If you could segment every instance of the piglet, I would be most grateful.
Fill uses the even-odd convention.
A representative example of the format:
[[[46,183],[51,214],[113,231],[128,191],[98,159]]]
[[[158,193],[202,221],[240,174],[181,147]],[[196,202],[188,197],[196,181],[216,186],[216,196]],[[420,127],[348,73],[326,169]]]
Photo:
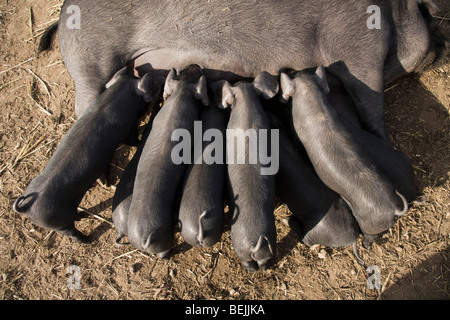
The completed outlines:
[[[335,192],[326,186],[318,177],[307,158],[306,152],[297,145],[283,127],[281,122],[275,115],[268,113],[273,128],[279,129],[280,157],[280,163],[279,170],[276,176],[276,190],[281,201],[288,206],[293,215],[288,220],[290,226],[299,236],[304,244],[310,246],[319,244],[330,247],[342,247],[353,245],[355,255],[360,263],[364,264],[357,251],[357,241],[361,231],[347,203]]]
[[[224,142],[228,120],[228,114],[215,106],[202,107],[200,118],[201,122],[198,134],[202,135],[194,138],[194,146],[199,145],[198,149],[194,147],[194,160],[187,170],[183,188],[178,220],[181,234],[185,242],[196,247],[210,247],[219,241],[223,230],[224,216],[224,197],[226,170],[225,159],[225,146]]]
[[[231,108],[230,118],[227,128],[227,200],[232,214],[231,231],[231,241],[236,254],[246,268],[250,271],[255,271],[258,267],[265,270],[269,261],[275,254],[276,235],[275,222],[273,212],[273,204],[275,193],[275,175],[263,174],[264,166],[258,157],[253,163],[250,159],[256,155],[251,153],[250,146],[255,143],[253,139],[257,136],[261,137],[262,130],[270,131],[270,122],[261,105],[260,96],[269,99],[277,94],[279,87],[276,78],[267,73],[263,72],[255,78],[252,83],[240,82],[232,86],[225,80],[212,85],[217,103],[225,108]],[[271,139],[267,139],[267,145],[252,151],[267,152],[271,144]],[[249,144],[245,144],[246,136],[250,138]],[[278,141],[272,141],[275,145]],[[234,156],[237,155],[237,162]]]
[[[191,138],[194,128],[194,121],[198,120],[201,103],[208,106],[209,102],[207,91],[206,81],[201,68],[192,64],[178,74],[173,68],[169,73],[166,79],[164,90],[165,102],[153,122],[153,126],[139,160],[133,191],[128,220],[128,241],[137,248],[157,255],[161,258],[166,258],[173,244],[174,236],[174,215],[176,199],[181,187],[187,166],[188,165],[173,158],[175,147],[179,144],[177,140],[178,134],[187,133]]]
[[[115,242],[116,246],[122,246],[130,244],[128,243],[124,243],[120,240],[128,234],[128,222],[129,210],[131,203],[137,168],[142,151],[148,139],[152,126],[153,121],[160,108],[154,107],[148,124],[146,126],[137,150],[130,162],[128,164],[122,175],[118,184],[117,184],[115,193],[113,198],[112,209],[112,219],[118,235]]]
[[[330,90],[326,97],[331,105],[336,111],[339,119],[362,149],[366,152],[368,156],[373,162],[378,170],[392,182],[396,190],[405,197],[408,203],[420,203],[423,199],[417,200],[417,194],[414,171],[411,163],[408,157],[403,153],[396,150],[389,144],[375,135],[363,129],[351,96],[340,81],[335,76],[326,71],[326,77]]]
[[[293,79],[285,73],[281,74],[281,84],[283,95],[283,99],[287,100],[292,97],[292,117],[295,130],[297,136],[304,146],[316,172],[324,183],[333,190],[341,195],[348,203],[365,237],[366,246],[377,239],[378,235],[392,227],[396,220],[407,212],[408,208],[407,202],[403,195],[399,193],[389,179],[379,171],[364,149],[360,146],[352,135],[339,120],[336,110],[331,107],[325,95],[329,90],[324,68],[320,66],[313,76],[305,72],[298,72],[294,74]]]
[[[147,74],[141,79],[125,74],[124,68],[115,75],[105,91],[97,97],[64,137],[42,173],[31,182],[25,191],[24,195],[15,201],[14,208],[16,212],[26,214],[36,225],[62,233],[84,243],[89,242],[88,238],[75,228],[74,221],[78,206],[86,192],[108,167],[117,147],[122,143],[136,144],[138,140],[137,133],[137,122],[147,109],[149,103],[159,96],[163,82],[157,77]]]

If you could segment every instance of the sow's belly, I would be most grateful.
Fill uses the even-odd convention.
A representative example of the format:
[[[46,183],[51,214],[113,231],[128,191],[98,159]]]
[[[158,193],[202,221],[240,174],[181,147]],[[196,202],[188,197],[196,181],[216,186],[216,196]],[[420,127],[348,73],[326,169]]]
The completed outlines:
[[[151,71],[157,70],[165,76],[170,69],[173,68],[180,70],[191,64],[197,64],[204,68],[207,81],[226,80],[233,82],[248,78],[254,78],[260,73],[265,71],[277,76],[282,69],[303,69],[316,66],[314,61],[303,61],[292,59],[292,54],[290,57],[292,60],[285,59],[290,55],[285,53],[280,54],[275,50],[262,54],[258,57],[253,56],[246,56],[237,52],[226,57],[219,51],[213,52],[208,52],[197,49],[188,50],[186,49],[158,49],[145,52],[133,60],[131,64],[134,68],[139,76]]]

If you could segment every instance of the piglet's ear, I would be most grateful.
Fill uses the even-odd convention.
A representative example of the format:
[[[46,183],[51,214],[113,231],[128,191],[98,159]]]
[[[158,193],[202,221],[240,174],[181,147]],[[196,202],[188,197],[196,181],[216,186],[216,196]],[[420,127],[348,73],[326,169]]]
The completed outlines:
[[[431,15],[436,15],[440,10],[438,6],[431,0],[424,0],[423,3],[424,4]]]
[[[164,78],[158,75],[147,73],[140,79],[137,88],[139,94],[143,95],[143,98],[146,103],[149,103],[155,100],[159,97],[164,82]]]
[[[175,84],[177,80],[176,79],[177,75],[177,71],[176,70],[172,68],[169,73],[167,77],[165,82],[164,89],[163,98],[166,99],[172,94],[175,89]]]
[[[281,73],[280,76],[280,82],[282,94],[280,101],[285,103],[295,94],[296,88],[295,82],[285,73]]]
[[[439,12],[439,7],[431,0],[407,0],[406,4],[408,12],[409,11],[415,11],[418,9],[419,5],[423,5],[428,11],[431,15],[434,15]]]
[[[225,81],[223,86],[222,89],[222,107],[225,109],[232,106],[235,102],[235,96],[233,88],[230,84],[229,82]]]
[[[230,84],[225,80],[220,80],[214,82],[209,85],[212,92],[213,98],[214,96],[214,101],[217,107],[223,109],[221,108],[226,108],[229,106],[228,104],[224,106],[223,103],[223,96],[225,83],[228,83],[228,87],[229,85]]]
[[[194,88],[194,96],[197,100],[201,101],[204,106],[208,106],[209,104],[207,85],[205,76],[201,76]]]
[[[266,72],[261,72],[254,80],[253,85],[256,92],[260,94],[266,99],[270,99],[272,98],[278,93],[279,89],[279,85],[276,77],[273,76]]]
[[[114,74],[114,75],[111,79],[105,86],[106,90],[107,89],[110,87],[119,80],[120,77],[126,75],[127,73],[127,66],[125,66]]]
[[[318,67],[313,77],[316,82],[325,94],[329,94],[330,93],[330,89],[328,84],[325,70],[323,66],[322,65]]]

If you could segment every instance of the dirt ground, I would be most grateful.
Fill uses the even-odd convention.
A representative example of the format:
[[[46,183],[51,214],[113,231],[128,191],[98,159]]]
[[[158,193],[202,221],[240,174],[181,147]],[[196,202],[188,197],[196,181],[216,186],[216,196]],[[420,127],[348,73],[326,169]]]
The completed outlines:
[[[269,270],[249,273],[242,267],[231,246],[228,219],[221,241],[210,249],[195,249],[185,244],[177,233],[177,244],[169,260],[162,260],[129,247],[119,248],[113,245],[116,234],[111,224],[111,207],[114,190],[97,184],[87,194],[81,205],[88,213],[83,213],[77,226],[84,234],[91,234],[94,243],[87,245],[80,244],[53,232],[36,227],[26,218],[13,212],[11,208],[15,199],[22,194],[29,182],[41,172],[63,136],[75,121],[73,83],[65,68],[55,40],[51,50],[36,58],[35,53],[40,33],[54,20],[58,18],[61,0],[32,0],[14,1],[0,0],[0,298],[5,299],[268,299],[343,299],[347,300],[398,299],[450,299],[450,211],[450,123],[449,119],[450,97],[450,63],[434,71],[404,78],[386,88],[386,115],[389,131],[396,147],[407,154],[413,162],[419,190],[427,196],[428,202],[420,207],[416,205],[369,250],[360,249],[367,266],[379,266],[381,289],[369,289],[367,283],[376,278],[356,262],[351,248],[333,249],[321,247],[307,248],[283,222],[289,213],[283,205],[275,209],[278,236],[276,257]],[[135,149],[121,146],[112,166],[113,176],[118,178]],[[450,1],[438,0],[441,10],[438,19],[446,35],[450,35]],[[71,266],[75,266],[75,273],[68,273]]]

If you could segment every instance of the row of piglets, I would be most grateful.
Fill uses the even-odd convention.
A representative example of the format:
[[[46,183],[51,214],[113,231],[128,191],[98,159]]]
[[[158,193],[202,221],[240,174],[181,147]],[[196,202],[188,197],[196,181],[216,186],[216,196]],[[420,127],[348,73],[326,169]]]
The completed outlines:
[[[118,234],[117,245],[125,235],[134,247],[165,258],[174,244],[174,226],[177,221],[183,239],[192,246],[207,247],[214,245],[222,235],[224,220],[224,198],[232,214],[230,235],[235,252],[248,270],[264,269],[275,253],[276,233],[273,205],[276,195],[287,205],[292,213],[289,224],[307,245],[320,244],[333,247],[354,245],[356,255],[356,241],[360,234],[364,235],[364,246],[368,247],[382,233],[392,227],[396,220],[408,211],[408,202],[415,200],[414,175],[407,157],[361,127],[349,95],[335,78],[328,78],[324,68],[308,71],[282,73],[279,79],[267,73],[262,73],[251,82],[242,81],[232,85],[225,80],[207,84],[201,68],[193,64],[178,73],[174,70],[170,71],[164,83],[164,104],[158,112],[154,112],[135,155],[122,175],[113,200],[113,221]],[[24,195],[15,202],[14,209],[29,216],[37,225],[58,231],[84,242],[88,239],[74,227],[74,217],[79,203],[88,189],[105,170],[119,144],[137,142],[136,124],[149,102],[158,99],[164,81],[149,74],[139,80],[121,71],[114,76],[105,92],[101,94],[65,136],[43,173],[31,182]],[[171,136],[178,130],[184,130],[194,137],[194,121],[202,121],[203,133],[210,129],[218,129],[225,138],[226,129],[279,130],[279,141],[267,141],[279,145],[279,169],[276,175],[261,175],[264,165],[259,161],[254,164],[225,163],[226,150],[222,150],[224,159],[221,163],[175,164],[171,156],[178,142]],[[244,150],[234,150],[249,156],[247,144]],[[202,152],[212,146],[203,141]],[[279,93],[281,105],[275,97]]]
[[[120,238],[127,234],[129,242],[138,249],[157,254],[162,258],[166,257],[173,245],[174,237],[174,225],[177,220],[183,239],[191,245],[208,247],[219,241],[223,230],[224,218],[224,195],[228,194],[228,202],[233,214],[231,232],[233,248],[246,267],[255,271],[257,262],[263,269],[274,252],[276,236],[273,208],[275,193],[275,176],[262,176],[258,170],[259,164],[225,164],[224,144],[222,150],[217,150],[223,157],[220,162],[210,163],[192,161],[192,164],[175,164],[172,159],[172,153],[178,142],[172,139],[173,132],[184,128],[194,139],[194,121],[201,121],[204,133],[209,129],[218,129],[224,138],[226,128],[253,129],[270,129],[270,123],[262,107],[257,94],[265,92],[272,98],[278,91],[278,83],[275,77],[266,74],[255,79],[254,83],[240,83],[234,88],[224,81],[214,83],[209,86],[213,92],[214,99],[209,99],[207,83],[201,69],[196,66],[190,66],[177,74],[173,69],[167,77],[164,88],[165,103],[145,130],[141,145],[131,162],[126,169],[117,188],[113,203],[113,220]],[[232,106],[231,114],[216,105],[214,101],[224,101],[224,107]],[[203,151],[212,146],[207,143],[203,143]],[[240,90],[240,94],[232,94],[232,90]],[[226,94],[226,87],[230,94]]]
[[[264,269],[274,255],[276,236],[273,208],[274,197],[278,195],[294,214],[288,222],[307,245],[320,244],[335,247],[354,245],[357,258],[356,241],[360,234],[364,233],[364,244],[367,248],[383,232],[390,228],[408,209],[408,202],[415,199],[414,174],[408,158],[377,137],[362,129],[349,95],[335,77],[328,81],[323,67],[314,72],[305,71],[280,74],[281,98],[287,105],[281,105],[272,99],[280,91],[277,78],[263,72],[251,82],[242,81],[232,85],[225,81],[215,82],[209,85],[213,98],[209,100],[207,84],[199,69],[192,66],[177,74],[172,70],[167,78],[164,90],[165,104],[147,127],[140,147],[121,178],[113,203],[113,219],[119,235],[117,243],[126,235],[133,246],[165,258],[173,246],[174,236],[174,225],[177,220],[183,240],[196,247],[209,247],[219,241],[223,228],[224,217],[223,202],[224,194],[232,215],[230,235],[235,252],[249,270]],[[176,165],[170,158],[176,143],[171,139],[172,131],[182,128],[194,136],[194,122],[201,120],[204,132],[211,128],[218,129],[224,137],[227,129],[279,130],[279,172],[275,175],[261,175],[262,164],[217,164],[196,163],[188,165]],[[203,143],[203,152],[212,146],[207,143]],[[225,114],[222,109],[232,109]],[[248,152],[247,148],[244,153],[247,160]]]

